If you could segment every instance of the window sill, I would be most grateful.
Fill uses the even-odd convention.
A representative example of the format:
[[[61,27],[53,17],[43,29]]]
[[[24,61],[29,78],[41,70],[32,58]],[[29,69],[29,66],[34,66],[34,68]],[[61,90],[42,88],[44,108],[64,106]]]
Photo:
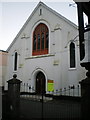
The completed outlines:
[[[55,54],[47,54],[43,55],[31,56],[24,59],[32,59],[37,58],[48,57],[55,56]]]
[[[17,74],[17,71],[13,71],[14,74]]]
[[[73,71],[78,69],[77,68],[69,68],[69,71]]]

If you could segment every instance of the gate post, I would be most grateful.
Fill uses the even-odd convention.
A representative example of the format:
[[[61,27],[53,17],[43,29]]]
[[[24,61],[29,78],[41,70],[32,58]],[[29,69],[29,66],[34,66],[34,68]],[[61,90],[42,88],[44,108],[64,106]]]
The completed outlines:
[[[89,119],[90,119],[90,62],[86,62],[88,63],[81,63],[81,66],[87,68],[85,69],[89,71],[86,73],[87,78],[86,78],[80,82],[81,86],[81,97],[82,95],[81,102],[81,113],[82,117],[81,115],[82,119],[86,119],[84,120]]]
[[[15,74],[14,74],[12,79],[11,79],[7,81],[8,83],[8,102],[9,100],[8,106],[9,116],[8,117],[16,120],[17,119],[19,118],[20,110],[20,85],[21,81],[18,79],[16,79],[17,75]]]

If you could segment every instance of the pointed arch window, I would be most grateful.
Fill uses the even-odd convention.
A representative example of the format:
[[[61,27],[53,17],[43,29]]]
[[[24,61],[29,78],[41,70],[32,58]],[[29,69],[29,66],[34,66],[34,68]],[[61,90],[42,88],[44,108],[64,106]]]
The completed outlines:
[[[14,71],[17,71],[17,64],[18,56],[17,52],[15,52],[14,57]]]
[[[41,23],[35,28],[35,29],[33,33],[33,45],[32,50],[33,48],[32,53],[33,57],[35,55],[39,55],[48,54],[49,44],[49,32],[48,28],[45,24]]]
[[[70,44],[70,68],[75,68],[76,67],[75,54],[75,45],[72,41]]]

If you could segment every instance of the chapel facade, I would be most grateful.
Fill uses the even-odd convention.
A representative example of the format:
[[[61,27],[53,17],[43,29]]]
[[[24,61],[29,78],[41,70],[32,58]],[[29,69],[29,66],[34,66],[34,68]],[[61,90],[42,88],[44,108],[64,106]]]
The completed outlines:
[[[31,88],[31,92],[35,92],[39,95],[42,91],[42,88],[45,93],[49,93],[49,92],[58,90],[70,87],[79,85],[79,81],[85,76],[85,71],[80,65],[79,50],[79,46],[78,29],[76,25],[64,17],[53,10],[43,3],[41,2],[40,1],[30,16],[17,35],[7,50],[8,52],[8,59],[7,76],[6,74],[8,81],[11,77],[12,79],[13,74],[17,74],[18,78],[21,80],[23,85],[27,84]],[[5,89],[7,89],[7,82],[5,82]]]

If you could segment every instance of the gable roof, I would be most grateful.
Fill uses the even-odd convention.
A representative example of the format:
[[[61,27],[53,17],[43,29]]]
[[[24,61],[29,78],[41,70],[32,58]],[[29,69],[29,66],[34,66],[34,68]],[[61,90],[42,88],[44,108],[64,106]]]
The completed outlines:
[[[42,6],[47,9],[54,14],[65,21],[66,22],[71,25],[77,29],[77,25],[72,22],[60,14],[56,12],[56,11],[49,7],[47,5],[40,1],[36,7],[27,20],[23,26],[14,39],[8,48],[7,50],[8,52],[13,45],[21,33],[28,23],[32,17],[39,7],[40,6]]]

